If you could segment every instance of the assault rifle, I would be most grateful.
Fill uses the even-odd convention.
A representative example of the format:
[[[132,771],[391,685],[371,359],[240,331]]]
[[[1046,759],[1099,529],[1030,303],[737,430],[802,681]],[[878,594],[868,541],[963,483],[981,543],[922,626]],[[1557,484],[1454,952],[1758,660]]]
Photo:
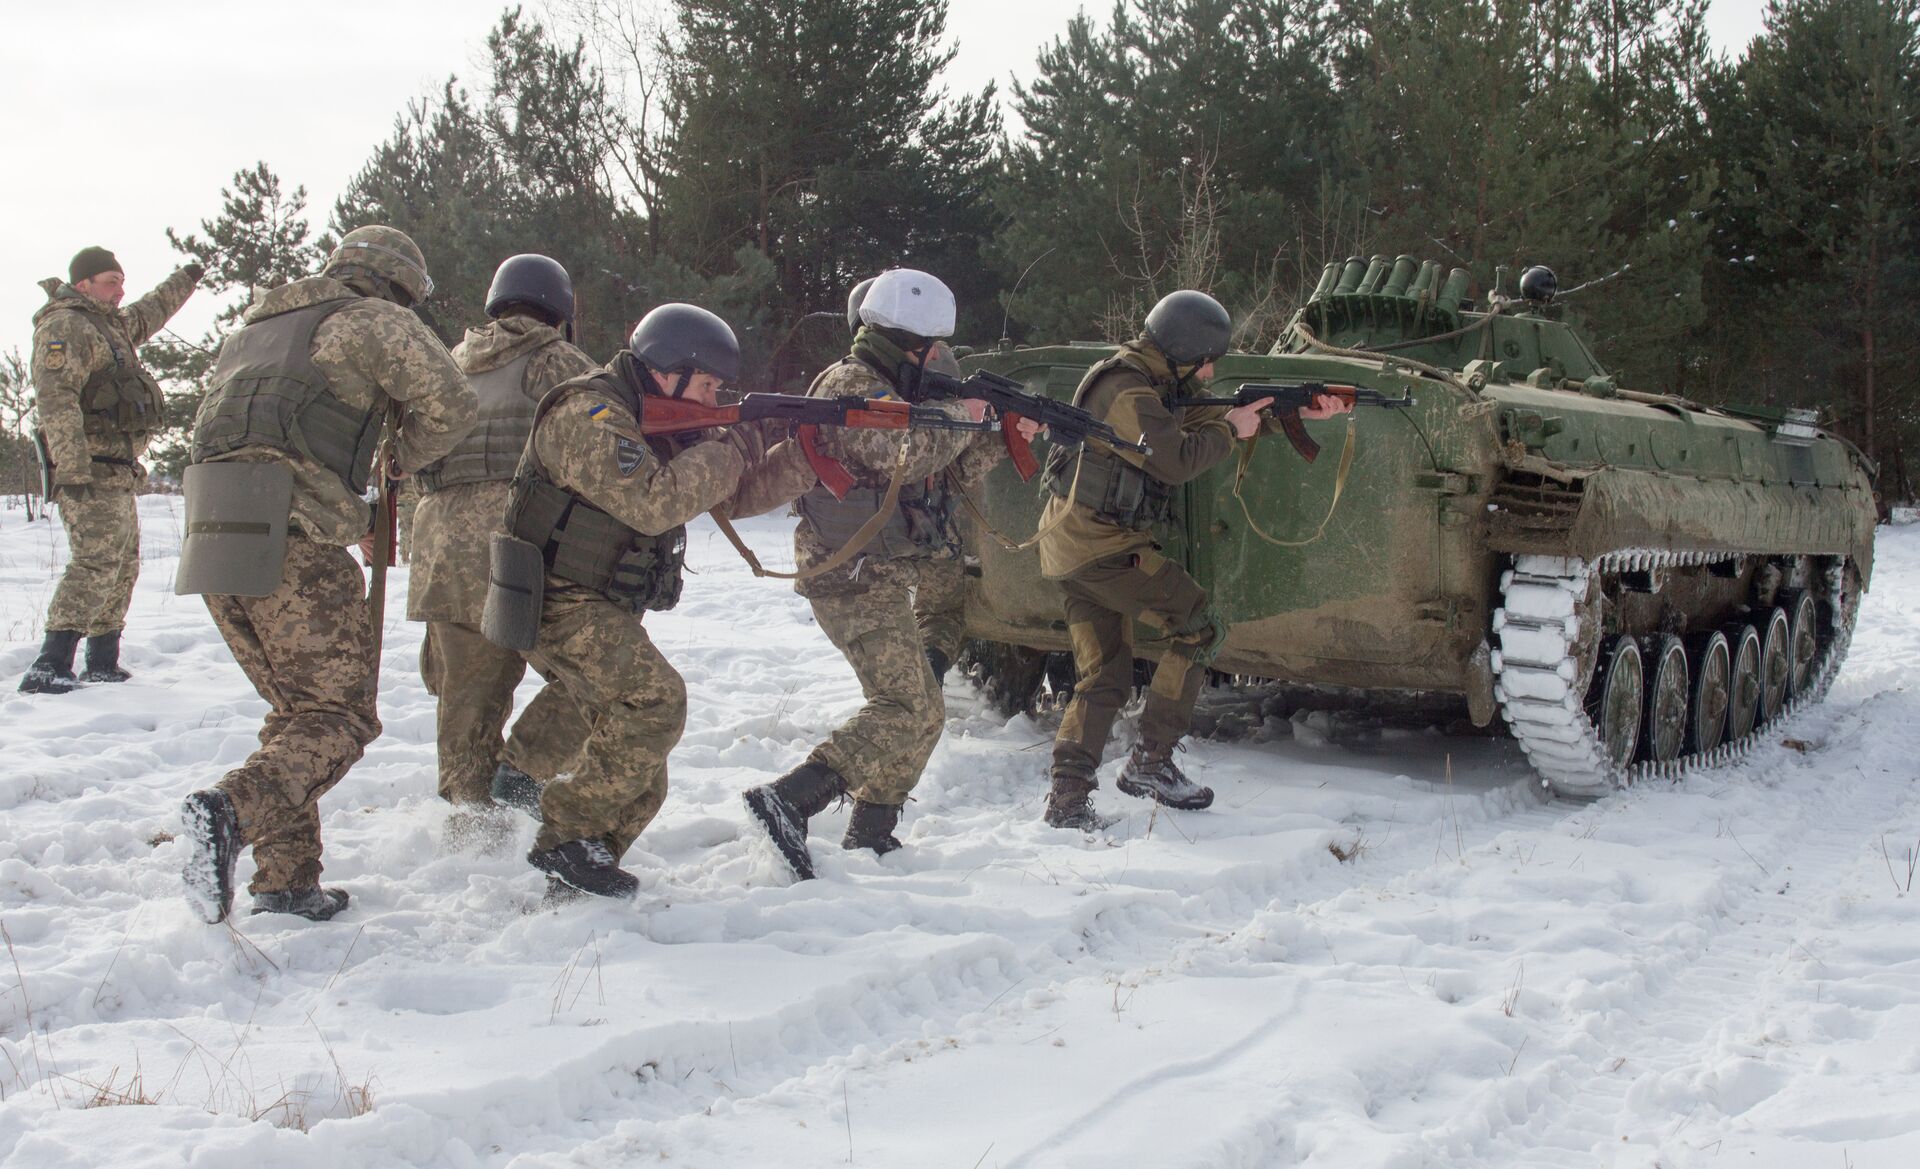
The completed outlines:
[[[1175,398],[1166,403],[1171,407],[1245,407],[1270,398],[1274,417],[1279,421],[1283,432],[1304,460],[1312,463],[1319,452],[1319,446],[1306,432],[1298,410],[1311,406],[1317,396],[1335,397],[1353,406],[1367,405],[1388,408],[1408,408],[1416,403],[1410,391],[1397,398],[1385,396],[1376,390],[1338,383],[1304,382],[1299,383],[1244,384],[1233,395]]]
[[[966,399],[982,401],[994,411],[1011,460],[1024,481],[1032,478],[1039,468],[1028,441],[1018,434],[1017,423],[1021,418],[1031,419],[1047,429],[1049,440],[1059,446],[1079,446],[1091,438],[1113,447],[1151,454],[1145,442],[1125,440],[1109,425],[1084,409],[1046,396],[1029,393],[1020,381],[981,369],[962,379],[930,369],[920,370],[921,393],[935,400]]]
[[[689,400],[648,395],[644,398],[638,432],[605,407],[596,407],[589,413],[618,434],[638,442],[650,436],[689,432],[763,420],[783,421],[793,426],[807,458],[823,484],[838,498],[843,498],[855,483],[846,468],[817,449],[817,428],[823,425],[864,429],[985,431],[995,424],[953,418],[941,411],[899,401],[841,397],[816,398],[777,393],[748,393],[735,404],[709,407]]]

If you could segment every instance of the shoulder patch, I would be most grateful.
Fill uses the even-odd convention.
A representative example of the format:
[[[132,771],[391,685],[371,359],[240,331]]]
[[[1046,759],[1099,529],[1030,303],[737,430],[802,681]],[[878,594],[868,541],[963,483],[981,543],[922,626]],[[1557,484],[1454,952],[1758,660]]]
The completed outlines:
[[[67,354],[67,342],[63,340],[49,340],[45,344],[42,364],[47,368],[56,370],[64,367]]]
[[[622,436],[615,436],[616,454],[619,470],[622,476],[632,476],[647,458],[648,452],[645,446]]]

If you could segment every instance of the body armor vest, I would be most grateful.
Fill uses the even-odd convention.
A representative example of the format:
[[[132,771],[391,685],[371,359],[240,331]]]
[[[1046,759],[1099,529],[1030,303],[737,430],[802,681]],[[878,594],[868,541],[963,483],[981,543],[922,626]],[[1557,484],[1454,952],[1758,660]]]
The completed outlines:
[[[80,313],[101,336],[113,359],[113,364],[95,371],[83,386],[80,396],[81,408],[90,421],[97,420],[111,430],[137,437],[151,434],[161,427],[163,400],[157,381],[137,362],[136,354],[127,351],[109,329],[92,312]]]
[[[336,474],[354,495],[365,493],[381,428],[381,413],[348,405],[337,397],[311,357],[315,333],[323,321],[358,298],[342,297],[257,320],[230,337],[220,352],[211,379],[211,386],[196,418],[190,460],[194,464],[250,446],[264,446],[306,456]]]
[[[1140,531],[1169,521],[1174,488],[1109,451],[1055,446],[1050,453],[1042,478],[1042,487],[1056,496],[1090,508],[1097,519]],[[1080,408],[1100,378],[1115,369],[1128,368],[1144,373],[1121,352],[1090,368],[1071,401]]]
[[[467,376],[478,400],[477,423],[446,456],[418,472],[415,477],[423,492],[429,493],[458,484],[512,480],[531,432],[535,406],[525,393],[525,374],[537,348],[497,368]]]
[[[529,437],[514,479],[507,512],[508,533],[540,549],[548,571],[565,580],[594,590],[632,612],[673,609],[681,592],[686,542],[684,525],[652,537],[630,527],[584,498],[554,483],[538,459],[533,436],[546,413],[568,394],[587,385],[615,396],[640,420],[642,397],[628,388],[617,375],[603,373],[555,388],[543,398],[528,424]],[[663,460],[672,457],[671,445],[655,444],[654,453]]]
[[[944,547],[959,548],[959,539],[952,526],[952,499],[943,473],[921,482],[902,484],[895,512],[862,550],[862,554],[893,558],[930,558]],[[825,485],[817,483],[795,500],[795,510],[811,527],[829,554],[845,546],[879,510],[887,492],[884,487],[854,486],[843,499],[837,499]]]

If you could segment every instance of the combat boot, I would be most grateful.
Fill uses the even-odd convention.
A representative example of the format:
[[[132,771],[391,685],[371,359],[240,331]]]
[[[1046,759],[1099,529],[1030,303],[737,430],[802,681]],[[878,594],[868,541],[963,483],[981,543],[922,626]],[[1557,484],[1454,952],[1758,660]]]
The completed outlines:
[[[22,693],[65,694],[77,688],[78,682],[72,668],[77,645],[82,637],[81,632],[69,630],[49,630],[44,637],[40,654],[30,666],[18,689]]]
[[[1161,745],[1142,740],[1134,746],[1117,782],[1118,788],[1126,794],[1150,798],[1166,806],[1184,810],[1202,810],[1211,805],[1215,794],[1210,788],[1195,784],[1173,763],[1172,755],[1176,747],[1185,750],[1179,743]]]
[[[540,807],[541,785],[529,775],[505,762],[500,762],[491,781],[490,795],[496,804],[523,811],[538,821],[542,819]]]
[[[939,649],[931,646],[926,649],[926,656],[929,664],[935,676],[937,684],[943,685],[952,664],[947,655]]]
[[[349,902],[349,896],[345,890],[337,888],[324,888],[316,886],[289,890],[255,893],[250,914],[277,913],[291,914],[318,922],[329,920],[345,909]]]
[[[893,833],[903,811],[900,805],[886,805],[855,800],[847,831],[841,843],[844,850],[869,849],[882,856],[903,846]]]
[[[806,844],[808,818],[824,810],[835,798],[846,794],[846,780],[835,771],[821,763],[807,761],[773,783],[752,788],[743,793],[743,799],[757,824],[766,832],[796,881],[812,880],[816,873]]]
[[[1056,772],[1053,778],[1043,819],[1049,826],[1091,832],[1100,830],[1110,825],[1113,821],[1098,814],[1093,808],[1090,797],[1096,785],[1090,777]]]
[[[118,664],[122,632],[117,630],[109,633],[91,636],[86,639],[85,670],[80,676],[81,681],[91,683],[119,683],[128,681],[132,675]]]
[[[229,797],[216,788],[191,793],[182,804],[182,818],[188,842],[188,854],[183,867],[183,877],[187,901],[198,917],[208,924],[217,924],[227,919],[231,912],[234,895],[234,872],[243,842],[236,812]]]
[[[602,897],[630,899],[637,895],[639,884],[637,878],[619,867],[609,848],[599,839],[580,839],[565,842],[550,849],[533,849],[526,856],[530,864],[567,885],[582,892]]]

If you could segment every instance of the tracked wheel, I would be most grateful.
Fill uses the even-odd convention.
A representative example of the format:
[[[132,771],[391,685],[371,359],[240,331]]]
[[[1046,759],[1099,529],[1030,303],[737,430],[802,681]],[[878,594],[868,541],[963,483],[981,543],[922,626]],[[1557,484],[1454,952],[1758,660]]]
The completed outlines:
[[[1730,703],[1731,653],[1727,637],[1721,631],[1695,635],[1690,641],[1689,659],[1693,676],[1686,725],[1687,730],[1685,751],[1692,756],[1715,751],[1726,738]]]
[[[1730,626],[1726,631],[1732,653],[1731,666],[1728,738],[1735,741],[1745,738],[1754,728],[1758,720],[1759,700],[1762,689],[1761,644],[1760,634],[1752,625],[1743,623]]]
[[[1786,612],[1788,621],[1788,696],[1799,696],[1805,692],[1812,678],[1819,651],[1820,630],[1815,599],[1809,590],[1790,590],[1782,595],[1782,609]]]
[[[1655,763],[1669,763],[1680,756],[1688,738],[1691,692],[1687,654],[1684,644],[1678,636],[1664,635],[1656,640],[1648,661],[1646,710],[1643,718],[1642,757]]]
[[[1624,634],[1615,638],[1603,659],[1590,714],[1600,732],[1603,750],[1611,761],[1622,766],[1632,762],[1637,752],[1641,735],[1645,689],[1643,658],[1637,639]]]
[[[1787,610],[1777,606],[1765,615],[1760,648],[1761,682],[1758,719],[1763,724],[1770,722],[1779,716],[1789,696],[1792,667],[1790,646],[1791,634]]]

